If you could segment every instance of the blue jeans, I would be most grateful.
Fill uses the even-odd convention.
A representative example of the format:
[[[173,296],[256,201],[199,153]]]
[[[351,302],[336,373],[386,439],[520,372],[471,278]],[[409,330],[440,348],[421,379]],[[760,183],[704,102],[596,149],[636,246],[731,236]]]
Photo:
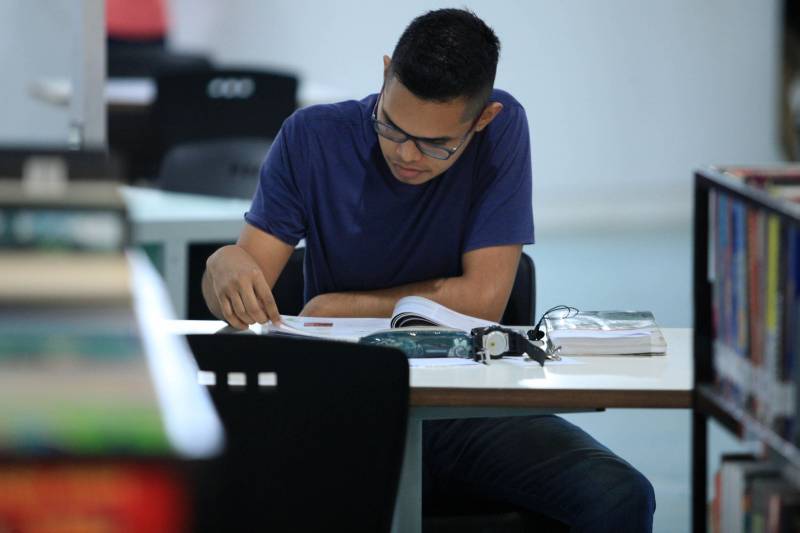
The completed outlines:
[[[642,474],[578,427],[556,415],[499,418],[486,418],[426,421],[423,426],[423,504],[427,505],[441,497],[478,499],[509,503],[537,513],[549,516],[569,525],[572,532],[651,532],[655,498],[652,485]]]

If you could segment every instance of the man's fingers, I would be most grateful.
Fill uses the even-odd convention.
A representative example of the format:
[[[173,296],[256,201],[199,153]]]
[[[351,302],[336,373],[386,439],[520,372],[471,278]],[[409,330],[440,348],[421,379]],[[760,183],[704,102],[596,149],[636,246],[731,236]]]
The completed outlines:
[[[267,316],[262,306],[260,299],[256,296],[255,287],[250,287],[244,290],[240,293],[246,311],[249,317],[254,318],[259,323],[266,323],[267,319]]]
[[[248,325],[239,320],[235,314],[229,301],[227,297],[223,295],[219,300],[220,305],[223,315],[224,319],[233,327],[237,329],[243,330],[248,328]]]
[[[234,292],[230,294],[229,293],[228,298],[231,304],[234,313],[239,320],[245,324],[248,325],[256,322],[247,312],[241,297],[238,292]]]
[[[255,293],[261,303],[262,308],[265,312],[267,318],[275,324],[280,324],[280,314],[272,293],[262,274],[260,275],[254,284]]]

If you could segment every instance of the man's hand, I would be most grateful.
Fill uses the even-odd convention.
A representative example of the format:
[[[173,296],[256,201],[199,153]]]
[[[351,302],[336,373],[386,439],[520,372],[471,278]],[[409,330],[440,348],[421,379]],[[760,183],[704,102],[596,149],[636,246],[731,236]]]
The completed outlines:
[[[206,264],[206,279],[204,283],[206,289],[206,299],[214,312],[213,306],[232,327],[239,329],[247,329],[249,325],[257,322],[264,323],[270,320],[274,323],[280,323],[280,315],[269,286],[261,269],[256,261],[245,249],[238,245],[230,245],[221,248],[209,257]]]

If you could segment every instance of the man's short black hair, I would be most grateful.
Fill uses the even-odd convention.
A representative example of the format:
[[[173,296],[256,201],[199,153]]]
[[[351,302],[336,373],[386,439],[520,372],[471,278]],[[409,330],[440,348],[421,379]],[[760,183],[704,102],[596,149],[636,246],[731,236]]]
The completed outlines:
[[[493,30],[471,11],[464,9],[441,9],[428,12],[414,19],[401,35],[392,55],[389,76],[395,75],[408,90],[421,99],[445,102],[465,96],[469,102],[467,112],[473,119],[482,110],[489,98],[493,87],[500,48],[500,43]]]

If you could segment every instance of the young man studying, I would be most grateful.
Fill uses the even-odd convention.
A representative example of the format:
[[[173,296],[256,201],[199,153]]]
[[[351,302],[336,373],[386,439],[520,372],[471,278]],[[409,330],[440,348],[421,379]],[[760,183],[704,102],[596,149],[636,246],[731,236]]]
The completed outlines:
[[[534,240],[531,195],[531,158],[527,120],[523,107],[509,94],[493,88],[500,44],[493,31],[470,11],[445,8],[417,17],[401,35],[391,58],[385,56],[382,90],[361,100],[302,109],[286,120],[262,167],[259,186],[237,244],[221,248],[209,258],[202,289],[211,312],[237,328],[281,318],[270,291],[300,238],[306,240],[304,271],[305,305],[302,314],[309,316],[389,316],[399,297],[421,295],[466,314],[499,321],[509,297],[523,245]],[[424,502],[431,502],[443,494],[511,503],[569,524],[573,531],[651,531],[655,501],[652,486],[641,474],[579,428],[556,416],[428,421],[423,428]]]

